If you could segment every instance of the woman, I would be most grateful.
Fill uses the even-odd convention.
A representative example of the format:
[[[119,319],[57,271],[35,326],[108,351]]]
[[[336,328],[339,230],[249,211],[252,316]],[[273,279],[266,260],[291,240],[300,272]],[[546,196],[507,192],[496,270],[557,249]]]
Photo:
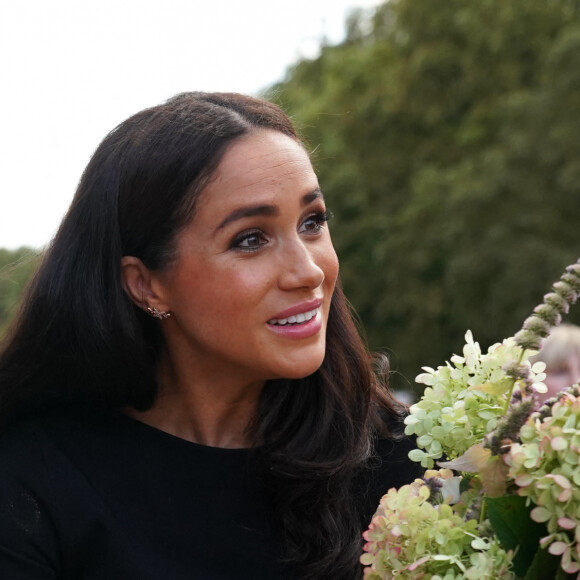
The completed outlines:
[[[286,115],[274,104],[241,95],[188,93],[130,117],[104,139],[85,170],[72,204],[26,296],[22,310],[0,357],[0,577],[33,579],[109,579],[359,578],[361,535],[384,491],[413,479],[416,471],[406,458],[409,443],[401,437],[401,410],[375,377],[337,280],[338,264],[325,222],[330,216],[306,152]]]

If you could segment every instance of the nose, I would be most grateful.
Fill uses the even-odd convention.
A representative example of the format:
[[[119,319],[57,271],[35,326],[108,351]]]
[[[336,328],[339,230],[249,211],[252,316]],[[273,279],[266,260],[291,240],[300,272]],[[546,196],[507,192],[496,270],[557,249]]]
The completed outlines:
[[[316,253],[314,247],[309,247],[309,243],[302,241],[298,236],[295,240],[287,241],[284,245],[284,251],[280,252],[279,269],[279,287],[284,290],[291,290],[299,288],[313,289],[319,287],[323,282],[325,278],[324,270],[318,262]]]

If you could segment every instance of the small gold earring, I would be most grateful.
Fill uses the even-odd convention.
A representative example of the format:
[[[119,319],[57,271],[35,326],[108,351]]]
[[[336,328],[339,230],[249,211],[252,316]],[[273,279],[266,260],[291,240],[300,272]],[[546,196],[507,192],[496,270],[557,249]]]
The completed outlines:
[[[147,307],[147,312],[153,317],[161,320],[169,318],[172,314],[170,312],[160,311],[157,308],[153,307]]]

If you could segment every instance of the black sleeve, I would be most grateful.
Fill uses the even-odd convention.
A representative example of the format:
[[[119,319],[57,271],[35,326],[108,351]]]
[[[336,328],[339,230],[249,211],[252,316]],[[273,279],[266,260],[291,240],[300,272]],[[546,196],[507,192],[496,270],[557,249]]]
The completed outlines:
[[[56,533],[49,513],[50,489],[45,460],[33,432],[4,434],[0,439],[0,578],[14,580],[56,580],[58,576],[58,547]]]

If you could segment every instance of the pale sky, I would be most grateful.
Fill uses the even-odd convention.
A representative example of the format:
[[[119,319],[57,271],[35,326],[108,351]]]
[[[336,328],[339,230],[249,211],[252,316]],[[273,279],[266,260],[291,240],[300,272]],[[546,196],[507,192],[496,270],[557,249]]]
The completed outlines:
[[[301,58],[315,56],[323,36],[332,44],[343,40],[345,18],[352,8],[378,6],[379,0],[0,0],[0,111],[0,247],[13,249],[23,245],[40,247],[49,242],[69,204],[81,174],[97,144],[117,124],[135,112],[158,103],[179,92],[191,90],[232,91],[253,94],[283,78],[286,68]]]

